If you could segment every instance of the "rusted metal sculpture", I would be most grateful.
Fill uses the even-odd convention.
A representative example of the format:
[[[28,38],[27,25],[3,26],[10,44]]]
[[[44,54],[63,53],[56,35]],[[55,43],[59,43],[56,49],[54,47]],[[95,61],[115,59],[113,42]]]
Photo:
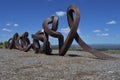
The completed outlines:
[[[19,33],[15,33],[12,38],[9,39],[7,43],[7,48],[12,49],[16,49],[15,43],[19,35],[17,34]]]
[[[79,24],[80,18],[80,14],[79,10],[76,6],[72,5],[68,7],[67,12],[67,18],[70,29],[70,32],[69,32],[67,37],[65,41],[64,42],[64,38],[62,34],[63,33],[57,32],[58,26],[58,20],[59,20],[57,16],[52,16],[44,21],[42,27],[43,25],[44,31],[45,32],[40,31],[36,32],[38,33],[32,34],[33,42],[31,45],[30,42],[28,38],[28,32],[23,33],[22,35],[18,37],[18,33],[15,33],[13,37],[8,40],[8,48],[10,49],[14,48],[24,51],[28,51],[32,47],[36,54],[37,53],[42,53],[51,54],[52,50],[50,46],[49,37],[50,36],[57,38],[58,38],[59,50],[59,54],[60,56],[64,56],[68,50],[72,43],[75,38],[76,41],[79,45],[80,46],[86,51],[89,52],[98,58],[103,59],[105,59],[114,58],[110,56],[105,54],[106,53],[100,52],[92,48],[85,43],[80,37],[77,32],[77,29]],[[43,42],[43,47],[41,47],[39,41]],[[50,28],[49,24],[52,24],[52,27]]]
[[[40,51],[40,45],[38,37],[38,35],[41,36],[39,35],[44,34],[40,31],[36,32],[38,33],[32,34],[33,41],[32,46],[32,47],[35,52],[35,53],[39,53]]]
[[[84,50],[89,52],[93,54],[95,56],[101,59],[103,59],[114,58],[110,56],[105,54],[105,53],[98,51],[92,48],[85,43],[79,36],[77,32],[75,27],[77,27],[79,22],[80,16],[79,9],[75,6],[70,6],[69,8],[68,6],[67,12],[67,16],[68,22],[70,29],[71,34],[73,34],[72,40],[73,38],[74,37],[77,42]],[[63,51],[62,50],[60,54],[63,55],[66,53]],[[75,35],[74,36],[74,32],[72,31],[76,31]],[[71,37],[70,32],[68,36],[70,35]],[[74,12],[74,16],[73,14]],[[67,40],[66,41],[67,43]]]
[[[39,53],[40,51],[40,53],[51,54],[52,48],[51,50],[50,43],[45,35],[46,34],[42,31],[38,31],[37,33],[32,35],[33,41],[32,45],[33,49],[35,52],[35,53]],[[40,46],[39,39],[42,43],[43,41],[43,47]]]
[[[58,25],[58,18],[59,17],[53,16],[52,17],[45,20],[43,24],[43,27],[48,38],[48,35],[55,37],[57,37],[59,41],[59,55],[64,56],[68,50],[73,41],[74,38],[80,46],[86,51],[90,52],[91,53],[95,56],[101,59],[103,59],[114,58],[110,56],[105,54],[106,53],[100,52],[92,48],[85,43],[79,36],[77,32],[78,24],[79,26],[80,15],[79,10],[76,6],[72,5],[68,7],[67,11],[67,15],[68,23],[70,28],[70,32],[69,32],[67,37],[65,41],[64,40],[63,36],[60,32],[56,32]],[[48,26],[51,22],[52,23],[52,27],[51,29],[47,28],[50,26]]]
[[[19,36],[15,42],[15,45],[18,50],[21,50],[27,52],[31,47],[30,41],[28,37],[28,32],[24,32],[23,34]]]
[[[45,33],[46,36],[49,42],[49,35],[53,37],[58,38],[59,44],[59,51],[60,51],[64,41],[64,37],[63,36],[60,32],[56,32],[56,31],[58,27],[58,17],[57,16],[53,16],[47,19],[43,22],[43,26]],[[52,28],[50,30],[48,27],[49,23],[50,25],[52,22]]]

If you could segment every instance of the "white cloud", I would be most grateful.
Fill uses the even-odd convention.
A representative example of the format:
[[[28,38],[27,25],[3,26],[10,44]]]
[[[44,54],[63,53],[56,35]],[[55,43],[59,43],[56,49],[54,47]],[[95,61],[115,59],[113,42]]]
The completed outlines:
[[[100,35],[105,36],[109,36],[109,33],[103,33]]]
[[[57,13],[56,11],[56,15],[60,17],[66,15],[66,12],[62,11],[58,11]]]
[[[108,31],[110,30],[107,28],[103,30]]]
[[[8,23],[5,25],[9,26],[12,24]]]
[[[93,32],[97,33],[101,32],[101,30],[94,30]]]
[[[109,33],[100,33],[102,34],[97,34],[97,36],[101,36],[105,37],[109,36]]]
[[[61,27],[60,32],[67,34],[70,32],[70,28],[68,27],[64,28],[62,28]],[[80,33],[80,29],[78,27],[77,32],[78,33]]]
[[[114,24],[118,23],[114,20],[107,22],[106,24],[112,25],[110,24]]]
[[[14,27],[18,27],[19,25],[20,24],[15,24],[17,23],[13,24]]]
[[[80,33],[80,29],[78,27],[77,31],[78,35]]]
[[[52,40],[56,40],[56,38],[50,36],[48,37]]]
[[[11,26],[18,27],[20,25],[16,23],[11,24],[13,23],[7,23],[6,26]]]
[[[44,29],[42,29],[41,32],[44,32]]]
[[[60,32],[67,34],[68,34],[70,30],[69,27],[65,27],[67,28],[61,28]]]
[[[12,30],[5,28],[1,29],[4,31],[11,32]]]

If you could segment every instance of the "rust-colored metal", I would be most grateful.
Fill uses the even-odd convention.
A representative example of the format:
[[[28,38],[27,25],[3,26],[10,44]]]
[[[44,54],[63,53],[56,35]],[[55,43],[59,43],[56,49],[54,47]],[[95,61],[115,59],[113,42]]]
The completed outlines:
[[[95,56],[101,59],[103,59],[114,58],[110,56],[105,54],[105,53],[98,51],[92,48],[85,43],[79,36],[77,32],[77,28],[79,24],[80,16],[79,10],[76,6],[72,5],[69,7],[68,6],[67,12],[67,16],[68,22],[70,29],[70,31],[67,38],[64,43],[61,49],[60,54],[60,55],[64,56],[65,55],[73,40],[74,38],[80,46],[86,51],[87,51],[91,53]]]
[[[35,52],[36,53],[40,53],[38,52],[42,53],[51,54],[52,48],[51,50],[50,44],[46,36],[45,37],[45,33],[42,31],[38,31],[37,33],[32,35],[33,41],[33,45],[32,43],[33,49]],[[39,39],[42,43],[43,41],[43,47],[40,46]]]
[[[60,32],[56,32],[56,31],[58,27],[58,18],[57,16],[53,16],[47,19],[43,22],[43,27],[45,31],[45,33],[47,37],[47,40],[49,35],[53,37],[58,38],[59,42],[59,55],[64,56],[68,50],[74,39],[75,39],[80,46],[86,51],[90,52],[91,53],[95,56],[101,59],[103,59],[114,58],[110,56],[105,54],[106,53],[100,52],[92,48],[85,43],[79,36],[77,32],[78,24],[79,26],[80,16],[79,10],[76,6],[72,5],[68,7],[67,12],[67,18],[70,29],[70,32],[69,32],[67,37],[65,41],[64,40],[63,36]],[[52,28],[50,29],[48,25],[51,24],[52,22]]]
[[[30,41],[28,37],[28,32],[24,32],[23,34],[18,37],[15,43],[16,48],[19,50],[21,50],[27,52],[31,47]]]
[[[56,32],[56,31],[58,27],[58,17],[57,16],[53,16],[47,19],[43,22],[43,26],[45,33],[46,36],[49,42],[49,35],[53,37],[58,38],[59,44],[59,53],[60,51],[64,41],[64,37],[63,36],[60,32]],[[52,24],[51,30],[48,25],[51,24]]]
[[[41,48],[39,41],[40,40],[38,39],[43,40],[43,35],[45,34],[41,31],[36,32],[38,33],[32,34],[33,42],[32,46],[33,44],[33,49],[35,52],[36,53],[43,52],[39,49]]]
[[[17,39],[19,35],[17,34],[19,33],[15,33],[12,38],[9,39],[7,43],[7,48],[12,49],[16,49],[15,42]]]
[[[58,22],[59,18],[56,16],[52,16],[44,21],[42,27],[43,25],[44,31],[38,31],[37,33],[33,34],[32,33],[33,42],[31,45],[30,42],[28,38],[28,32],[23,33],[22,35],[18,37],[18,33],[15,33],[12,38],[11,37],[8,41],[8,48],[11,49],[17,49],[25,51],[27,51],[31,48],[34,48],[32,49],[36,52],[35,53],[43,52],[41,53],[51,54],[52,49],[51,49],[49,40],[49,36],[51,36],[55,38],[58,38],[59,50],[59,54],[60,56],[64,56],[68,50],[72,43],[75,38],[76,41],[79,45],[80,46],[86,51],[89,52],[98,58],[102,59],[106,59],[113,58],[112,56],[107,55],[104,53],[96,50],[92,48],[83,41],[80,37],[77,32],[77,30],[80,20],[80,12],[78,8],[76,6],[72,5],[68,7],[67,12],[67,18],[70,29],[70,32],[69,32],[67,37],[65,41],[64,42],[64,38],[62,34],[63,33],[57,32],[58,26]],[[41,47],[39,41],[43,42],[43,47]],[[52,27],[50,28],[49,24],[52,24]]]
[[[64,56],[68,50],[73,41],[74,37],[76,34],[79,23],[80,17],[79,9],[75,6],[70,6],[69,8],[68,6],[67,13],[68,23],[70,28],[70,32],[69,32],[67,37],[61,49],[59,54],[62,56]]]

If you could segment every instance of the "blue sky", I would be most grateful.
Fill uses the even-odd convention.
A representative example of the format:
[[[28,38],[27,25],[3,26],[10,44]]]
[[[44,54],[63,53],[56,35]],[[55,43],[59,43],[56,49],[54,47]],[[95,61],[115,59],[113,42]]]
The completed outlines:
[[[86,43],[91,44],[120,44],[120,4],[120,0],[0,0],[0,42],[8,40],[15,32],[18,32],[20,34],[26,31],[29,32],[29,37],[32,41],[31,36],[31,34],[33,34],[42,29],[42,24],[45,19],[51,17],[49,16],[55,15],[59,16],[59,23],[57,32],[58,31],[59,31],[66,37],[69,31],[67,20],[66,11],[68,6],[74,4],[72,5],[76,5],[79,8],[80,12],[80,17],[81,15],[78,31],[79,34]],[[50,37],[50,42],[53,44],[57,44],[57,39]],[[73,44],[77,44],[75,42],[75,40]]]

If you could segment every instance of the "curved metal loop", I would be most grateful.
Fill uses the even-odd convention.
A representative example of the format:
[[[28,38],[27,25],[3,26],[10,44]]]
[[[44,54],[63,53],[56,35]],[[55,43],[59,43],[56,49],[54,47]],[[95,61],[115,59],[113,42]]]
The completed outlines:
[[[41,31],[36,32],[38,33],[32,34],[33,41],[32,45],[33,47],[33,51],[34,49],[35,53],[39,53],[40,51],[41,46],[40,45],[39,40],[43,40],[43,35],[45,34]]]
[[[96,50],[87,45],[79,36],[76,29],[77,29],[77,27],[79,23],[80,15],[79,10],[76,6],[72,5],[69,7],[68,6],[67,12],[67,16],[68,22],[70,29],[70,31],[66,40],[63,46],[62,47],[63,51],[61,51],[60,55],[63,55],[61,56],[65,55],[65,54],[72,42],[74,38],[75,38],[75,39],[80,46],[86,51],[89,52],[95,56],[101,59],[105,59],[112,58],[114,57],[107,55],[104,53]],[[64,46],[65,44],[65,48]]]
[[[64,56],[68,50],[70,46],[71,45],[75,35],[76,34],[79,22],[80,16],[79,10],[76,6],[72,5],[69,7],[68,7],[67,11],[67,15],[68,23],[70,28],[70,32],[69,32],[67,37],[63,45],[62,46],[61,50],[60,51],[59,55]]]
[[[28,35],[28,32],[24,32],[23,34],[18,37],[15,43],[15,46],[16,44],[17,49],[27,52],[31,47],[30,41],[28,37],[29,33]]]
[[[36,53],[40,53],[38,52],[42,53],[51,54],[51,50],[52,51],[50,47],[50,44],[46,37],[44,32],[40,31],[36,32],[38,33],[32,35],[33,41],[33,48],[35,52]],[[43,48],[40,47],[39,39],[42,43],[43,41]]]
[[[46,34],[47,32],[47,35],[50,35],[54,37],[59,37],[60,36],[61,38],[62,34],[60,32],[56,32],[56,31],[58,27],[58,17],[57,16],[53,16],[47,19],[43,22],[43,28]],[[52,28],[50,29],[48,25],[51,24],[52,22]]]
[[[32,47],[35,52],[37,53],[41,52],[45,52],[47,54],[51,54],[52,48],[51,50],[49,39],[49,35],[53,37],[58,38],[59,44],[59,55],[64,56],[68,50],[73,41],[74,38],[78,44],[86,51],[89,52],[95,56],[101,59],[107,59],[112,58],[114,57],[105,54],[105,53],[98,51],[94,49],[89,46],[82,40],[77,32],[78,24],[79,26],[80,16],[80,12],[78,8],[76,6],[72,5],[67,8],[67,16],[68,24],[70,28],[70,32],[69,32],[67,37],[65,41],[64,42],[64,38],[63,36],[60,32],[56,32],[58,28],[58,22],[59,18],[56,16],[52,16],[44,21],[42,25],[44,29],[44,32],[40,31],[39,31],[36,33],[32,35],[33,41],[32,45],[31,43],[30,45],[30,41],[28,37],[28,32],[23,33],[22,35],[18,37],[18,33],[15,33],[12,38],[11,37],[8,41],[8,47],[9,49],[16,48],[20,50],[27,51]],[[43,48],[41,48],[39,41],[39,40],[43,42]],[[49,29],[49,24],[52,24],[52,27],[50,28]]]
[[[17,39],[19,35],[17,34],[19,33],[15,33],[12,38],[9,39],[7,43],[7,47],[10,49],[16,49],[15,42]]]
[[[63,36],[60,32],[56,32],[56,31],[58,27],[58,20],[59,20],[57,16],[53,16],[47,19],[43,22],[43,26],[45,33],[45,34],[47,38],[48,39],[49,39],[48,35],[52,36],[53,37],[58,38],[59,44],[59,53],[64,41],[64,37]],[[52,22],[52,28],[50,30],[49,27],[48,25],[51,24]]]
[[[13,41],[13,38],[10,38],[7,42],[7,48],[12,49],[13,47],[13,43],[12,45]]]

